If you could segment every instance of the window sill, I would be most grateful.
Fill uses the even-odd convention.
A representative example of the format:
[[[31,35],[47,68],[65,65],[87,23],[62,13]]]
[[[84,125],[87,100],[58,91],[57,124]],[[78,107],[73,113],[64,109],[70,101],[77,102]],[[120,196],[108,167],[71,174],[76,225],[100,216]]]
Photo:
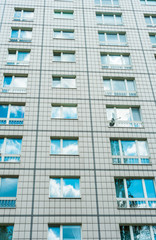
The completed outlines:
[[[126,128],[133,129],[131,128],[136,129],[144,129],[144,127],[140,127],[126,126],[111,126],[113,127],[109,126],[107,127],[110,128],[117,128],[115,129],[120,128]]]
[[[8,162],[1,161],[0,164],[20,164],[20,160],[19,162],[15,162],[9,161],[11,162],[7,161]]]
[[[29,66],[30,64],[29,63],[27,64],[17,63],[19,64],[6,64],[6,66]]]
[[[74,198],[70,197],[69,198],[65,197],[49,197],[49,200],[53,200],[57,199],[64,200],[69,200],[67,199],[72,200],[72,199],[75,200],[81,200],[81,197],[76,198],[72,197]]]
[[[145,164],[141,164],[137,163],[135,164],[136,163],[132,164],[123,163],[125,164],[119,163],[120,164],[115,163],[111,163],[116,166],[117,165],[122,165],[122,166],[126,165],[126,166],[128,165],[133,166],[133,165],[137,166],[135,165],[140,166],[152,166],[152,163]]]
[[[100,46],[112,46],[115,47],[113,46],[120,47],[128,47],[128,44],[110,44],[100,43]]]
[[[50,154],[50,156],[59,156],[59,157],[61,156],[65,157],[63,156],[69,156],[67,157],[71,156],[73,157],[74,156],[81,156],[78,154]]]
[[[95,4],[95,7],[105,7],[116,8],[120,8],[120,5],[105,5],[99,4]]]
[[[35,20],[31,19],[30,20],[28,19],[13,19],[13,21],[24,22],[33,22]]]
[[[75,38],[71,39],[72,38],[59,38],[53,37],[53,39],[58,40],[75,40]]]
[[[54,17],[54,19],[58,19],[67,20],[74,20],[74,18],[68,18],[58,17]]]
[[[71,119],[63,118],[51,118],[51,120],[56,120],[54,119],[59,120],[75,120],[73,121],[77,120],[78,120],[78,118],[74,119],[69,118]]]
[[[132,66],[122,67],[124,66],[113,66],[115,67],[107,65],[106,66],[102,66],[102,69],[108,69],[121,70],[131,70],[132,68]]]
[[[111,94],[105,94],[107,93],[103,94],[108,97],[112,97],[110,96],[117,97],[138,97],[137,93],[136,95],[123,95],[125,94],[121,95],[119,95],[115,94],[117,95]]]
[[[124,24],[108,24],[100,23],[96,23],[99,25],[112,26],[124,26]]]
[[[31,40],[24,40],[20,39],[22,40],[18,39],[10,39],[9,42],[13,43],[17,42],[15,43],[31,43],[33,41]]]
[[[149,210],[147,211],[152,210],[156,209],[156,208],[124,208],[126,207],[121,208],[117,207],[118,210]]]
[[[70,62],[66,61],[57,61],[53,60],[53,62],[58,63],[75,63],[77,62],[72,62],[68,61]]]

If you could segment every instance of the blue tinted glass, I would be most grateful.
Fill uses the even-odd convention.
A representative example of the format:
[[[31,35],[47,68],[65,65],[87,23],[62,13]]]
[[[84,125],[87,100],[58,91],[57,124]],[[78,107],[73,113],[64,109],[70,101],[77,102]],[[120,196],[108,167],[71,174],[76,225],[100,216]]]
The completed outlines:
[[[151,237],[150,230],[149,226],[133,226],[134,240],[151,240]]]
[[[18,37],[18,30],[12,30],[11,37],[12,38],[13,38],[17,39]]]
[[[150,17],[146,16],[145,17],[146,24],[149,24],[147,25],[151,24],[151,20]]]
[[[3,145],[4,143],[4,139],[1,138],[0,141],[0,154],[2,151]]]
[[[154,235],[154,240],[156,240],[156,226],[154,226],[152,227]]]
[[[17,155],[21,153],[21,151],[22,139],[6,139],[6,146],[5,153],[11,155],[9,154],[13,154]]]
[[[105,37],[104,33],[99,33],[99,41],[104,42],[105,41]]]
[[[0,105],[0,118],[7,118],[8,110],[8,106],[6,105]]]
[[[29,54],[31,53],[27,52],[18,52],[18,56],[17,60],[20,61],[29,61]]]
[[[3,240],[12,240],[13,234],[13,226],[0,226],[0,239]]]
[[[9,77],[10,76],[5,76],[4,78],[3,87],[5,87],[11,85],[12,81],[12,77],[11,76]]]
[[[51,180],[50,178],[50,182],[49,193],[50,197],[61,197],[61,179],[59,178],[52,178]]]
[[[16,10],[14,14],[14,18],[19,19],[21,16],[21,11],[19,10],[20,11]]]
[[[60,240],[60,227],[49,227],[48,232],[48,240]]]
[[[77,119],[77,108],[75,107],[63,107],[63,118],[68,119]]]
[[[120,229],[121,240],[131,240],[130,233],[130,231],[129,226],[121,226]]]
[[[143,188],[142,184],[142,180],[140,179],[127,179],[126,182],[127,182],[128,196],[130,198],[144,198]]]
[[[111,151],[112,155],[118,156],[119,154],[120,156],[119,144],[118,140],[111,140]]]
[[[63,179],[63,197],[72,198],[76,198],[80,197],[80,188],[79,179]]]
[[[63,140],[63,153],[66,154],[78,154],[78,140]]]
[[[156,39],[155,35],[151,35],[150,37],[151,43],[156,44]]]
[[[59,106],[52,106],[52,118],[61,118],[61,107]]]
[[[120,42],[122,43],[126,43],[126,36],[127,35],[123,34],[118,35],[120,36]]]
[[[125,192],[123,179],[116,179],[115,181],[116,193],[116,197],[119,198],[125,198]]]
[[[102,14],[96,14],[97,23],[101,23],[102,25]]]
[[[61,153],[60,144],[60,139],[52,139],[51,142],[51,154],[60,154]]]
[[[156,193],[154,185],[154,181],[151,179],[145,179],[145,183],[147,195],[148,198],[156,198]]]
[[[1,178],[0,193],[0,197],[16,197],[17,192],[17,188],[18,180],[17,178]]]
[[[107,65],[107,61],[108,63],[107,59],[107,55],[101,55],[101,62],[103,65]]]
[[[63,226],[63,240],[81,240],[81,227],[79,226]]]
[[[24,118],[24,108],[25,110],[24,106],[11,106],[10,109],[10,118]]]
[[[135,141],[132,140],[128,141],[124,140],[126,141],[121,141],[122,149],[124,155],[127,156],[137,156],[136,144]]]

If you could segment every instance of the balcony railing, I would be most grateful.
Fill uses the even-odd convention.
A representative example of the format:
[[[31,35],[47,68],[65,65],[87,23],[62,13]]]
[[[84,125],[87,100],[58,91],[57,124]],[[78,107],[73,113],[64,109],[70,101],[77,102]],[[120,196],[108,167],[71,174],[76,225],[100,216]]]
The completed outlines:
[[[17,119],[13,118],[3,118],[5,119],[1,118],[0,119],[0,125],[23,125],[24,121],[22,118],[15,118]]]

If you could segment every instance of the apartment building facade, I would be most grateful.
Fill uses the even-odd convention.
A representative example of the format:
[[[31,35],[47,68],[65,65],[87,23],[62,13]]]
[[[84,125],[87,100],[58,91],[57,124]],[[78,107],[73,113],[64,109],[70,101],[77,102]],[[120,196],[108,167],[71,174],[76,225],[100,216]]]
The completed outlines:
[[[156,0],[26,0],[0,0],[0,156],[0,240],[85,240],[137,240],[156,240],[156,125],[155,121],[156,99],[156,58]]]

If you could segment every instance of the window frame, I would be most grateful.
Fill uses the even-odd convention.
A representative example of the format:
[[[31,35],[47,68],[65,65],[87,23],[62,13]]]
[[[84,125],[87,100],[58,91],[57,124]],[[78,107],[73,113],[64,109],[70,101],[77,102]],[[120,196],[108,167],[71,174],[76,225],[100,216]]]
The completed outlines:
[[[74,223],[70,224],[72,223],[68,224],[67,223],[65,224],[49,224],[48,227],[48,234],[49,232],[49,228],[55,227],[59,227],[60,229],[60,240],[63,240],[63,227],[66,226],[71,226],[71,227],[75,226],[79,226],[81,231],[81,240],[82,240],[82,225],[80,224],[72,224]]]
[[[60,179],[60,183],[61,189],[60,196],[58,197],[51,197],[50,194],[50,180],[49,183],[49,198],[52,199],[80,199],[81,197],[81,181],[80,177],[74,177],[76,176],[72,177],[73,176],[67,177],[69,176],[61,177],[57,177],[53,176],[49,178],[51,179],[49,180],[54,179]],[[63,180],[66,179],[79,179],[79,186],[80,196],[78,197],[63,197]]]
[[[31,50],[25,50],[27,49],[22,50],[18,50],[14,49],[16,50],[11,50],[9,48],[8,52],[8,56],[9,58],[10,51],[13,52],[15,51],[17,53],[13,54],[16,56],[16,60],[14,62],[12,61],[8,61],[8,59],[7,60],[7,65],[10,66],[16,66],[25,65],[29,65],[30,63],[30,56]],[[19,52],[24,52],[25,54],[25,52],[29,53],[29,61],[18,61],[18,56]],[[12,64],[9,64],[10,63]]]
[[[52,153],[51,150],[51,143],[50,146],[50,155],[53,156],[79,156],[80,152],[79,154],[79,138],[74,138],[76,137],[70,138],[67,137],[63,138],[55,137],[57,138],[50,138],[51,142],[53,140],[60,140],[60,153],[56,154],[58,153]],[[73,154],[67,153],[69,154],[65,154],[63,151],[63,140],[77,140],[77,146],[78,152],[75,154],[71,153]]]
[[[106,56],[107,58],[107,65],[103,65],[101,60],[102,68],[105,69],[122,69],[127,70],[132,69],[132,64],[130,54],[116,54],[118,53],[112,54],[106,53],[106,54],[101,52],[100,54],[101,58],[102,56]],[[120,56],[122,64],[120,65],[118,65],[110,64],[110,56]],[[124,62],[124,57],[122,56],[128,56],[129,58],[129,60],[130,64],[128,65],[123,64]]]
[[[21,9],[15,8],[14,11],[14,16],[16,11],[21,11],[21,15],[20,20],[18,17],[18,19],[13,16],[13,20],[16,21],[24,21],[33,22],[34,20],[34,16],[33,14],[33,18],[25,18],[27,19],[23,18],[23,14],[24,10],[26,12],[33,12],[34,14],[34,9],[26,10],[28,9]]]
[[[56,19],[60,18],[61,19],[73,20],[74,18],[74,11],[72,10],[60,10],[54,9],[54,18]],[[72,15],[72,18],[69,17],[69,18],[64,17],[64,13],[68,14],[68,13]],[[59,17],[56,13],[55,15],[56,12],[60,12],[60,13]]]
[[[124,186],[125,198],[118,198],[116,195],[117,202],[117,206],[118,208],[135,209],[144,209],[142,208],[149,209],[155,209],[156,207],[156,198],[148,198],[147,193],[145,182],[145,180],[153,180],[154,188],[156,192],[156,183],[155,178],[137,178],[139,177],[133,178],[134,177],[130,178],[122,178],[118,177],[120,178],[115,178],[116,181],[116,179],[119,180],[119,179],[123,180]],[[132,198],[128,197],[128,191],[127,184],[126,180],[131,180],[129,179],[136,180],[142,180],[142,186],[143,190],[144,198]],[[136,202],[145,202],[146,206],[142,207],[130,207],[130,203],[129,203],[130,201],[135,203]],[[155,202],[155,207],[151,208],[149,205],[150,200],[151,202]],[[123,207],[120,207],[119,205],[120,203],[124,202],[127,204]],[[116,189],[116,186],[115,187]]]
[[[99,40],[100,45],[109,46],[127,46],[127,36],[125,32],[121,33],[122,32],[110,32],[102,31],[98,31],[98,37],[100,33],[101,34],[104,34],[104,36],[106,40],[107,41],[103,42]],[[118,42],[116,42],[113,44],[111,44],[108,40],[107,34],[116,34],[117,36]],[[124,43],[120,42],[120,35],[124,35],[126,39],[126,42]]]
[[[98,13],[99,14],[102,16],[102,23],[97,22],[97,24],[103,25],[114,26],[122,26],[123,24],[123,18],[121,13],[109,13],[111,14],[107,13],[96,12],[96,18]],[[107,23],[105,23],[104,16],[112,16],[113,14],[113,24]],[[121,18],[121,24],[117,24],[116,16],[120,16]]]
[[[53,62],[58,62],[61,63],[59,62],[68,63],[76,63],[76,52],[74,51],[55,51],[54,49],[53,53]],[[74,57],[74,61],[66,61],[62,60],[64,55],[65,54],[72,54]],[[60,53],[60,61],[58,61],[54,59],[55,58],[54,54],[56,53]]]
[[[150,4],[148,2],[153,2],[153,1],[144,0],[144,1],[142,1],[140,0],[141,5],[145,6],[144,5],[147,5],[147,6],[156,6],[156,3],[155,4]],[[156,2],[156,1],[155,2]]]
[[[54,107],[60,107],[60,113],[61,117],[59,117],[53,118],[51,113],[51,119],[55,119],[70,120],[78,120],[78,109],[77,104],[53,104],[51,105],[52,109]],[[63,108],[65,107],[75,107],[76,108],[77,118],[63,118]]]
[[[152,47],[156,47],[156,33],[149,33],[149,36]],[[155,43],[152,43],[151,38],[151,36],[154,36],[155,38]]]
[[[118,5],[116,5],[114,4],[114,0],[110,0],[111,2],[111,4],[102,4],[102,0],[98,0],[100,1],[100,4],[95,3],[95,2],[94,0],[95,6],[99,6],[103,7],[107,6],[112,7],[120,7],[120,5],[119,0],[118,1]]]
[[[21,31],[30,31],[32,34],[32,28],[11,28],[10,39],[11,42],[26,42],[27,43],[32,42],[32,37],[31,35],[31,39],[25,39],[20,37],[21,33]],[[13,30],[17,30],[18,32],[18,38],[13,38],[11,37],[12,33]]]
[[[156,15],[148,15],[144,14],[144,18],[149,17],[150,19],[151,24],[147,24],[145,19],[145,22],[147,27],[155,27],[156,25],[155,23],[154,25],[153,17],[155,17],[156,19]]]
[[[76,76],[67,76],[63,75],[65,76],[59,75],[61,76],[53,75],[52,78],[52,88],[57,89],[76,89],[77,88],[76,85]],[[62,84],[63,79],[64,79],[67,78],[75,81],[75,87],[68,88],[64,87],[63,86],[63,82]],[[53,81],[54,78],[60,78],[60,85],[62,85],[62,88],[61,86],[59,87],[54,87],[53,84],[54,79]]]
[[[70,30],[66,29],[53,29],[53,38],[56,39],[70,40],[75,40],[75,39],[74,32],[75,34],[74,30],[68,29]],[[67,38],[63,37],[63,33],[65,32],[69,32],[73,33],[73,38]],[[55,37],[54,34],[55,36],[55,31],[59,31],[61,36],[62,37]]]
[[[6,224],[0,225],[0,229],[2,227],[7,227],[5,228],[10,227],[12,227],[13,229],[12,235],[12,239],[9,240],[13,240],[14,229],[14,224],[9,223],[8,225],[8,223]]]
[[[149,165],[150,163],[150,154],[147,140],[141,140],[125,139],[110,139],[110,151],[111,149],[111,141],[118,141],[119,147],[120,155],[112,155],[112,150],[111,152],[112,162],[113,164],[132,165]],[[126,140],[130,140],[134,141],[136,146],[137,154],[136,156],[131,156],[125,155],[123,154],[121,141],[128,141]],[[146,147],[148,154],[147,156],[142,155],[139,153],[139,149],[138,142],[140,141],[144,141],[146,145]],[[125,158],[130,159],[128,158],[132,159],[136,159],[136,158],[138,159],[138,163],[124,163],[124,159],[127,159]],[[143,163],[142,164],[141,159],[149,159],[149,163]],[[113,159],[120,159],[120,163],[114,162]]]
[[[9,125],[18,126],[16,125],[20,126],[24,125],[24,118],[10,118],[10,111],[12,106],[24,107],[24,115],[25,113],[25,105],[21,105],[9,104],[3,104],[5,105],[1,104],[0,105],[1,106],[8,106],[8,113],[6,118],[1,118],[0,116],[0,125]],[[10,120],[11,121],[17,122],[16,121],[20,122],[22,123],[14,124],[9,124]],[[6,121],[6,123],[1,123],[1,121]]]
[[[20,88],[22,87],[17,88],[16,86],[16,88],[12,87],[3,87],[4,83],[5,76],[6,77],[12,77],[13,86],[14,84],[15,78],[19,77],[23,78],[22,77],[26,79],[27,79],[28,82],[28,75],[9,75],[5,74],[7,75],[3,75],[3,80],[2,89],[2,93],[21,93],[26,93],[27,91],[27,87],[25,88]],[[5,88],[6,89],[9,89],[9,91],[7,90],[7,92],[6,92]]]
[[[105,80],[110,80],[110,82],[111,90],[105,90],[104,88],[104,91],[105,95],[112,96],[123,97],[127,96],[132,97],[136,97],[137,95],[137,93],[136,83],[135,79],[124,79],[120,78],[122,79],[109,78],[103,77],[103,85]],[[117,81],[119,80],[120,81],[122,80],[123,81],[125,85],[126,91],[120,91],[123,94],[115,94],[115,92],[118,93],[116,92],[120,92],[119,91],[115,91],[113,86],[113,82],[114,80]],[[128,86],[127,82],[129,81],[133,81],[134,83],[135,88],[136,90],[134,91],[130,91],[128,90]],[[134,95],[130,95],[130,93],[136,94]]]

